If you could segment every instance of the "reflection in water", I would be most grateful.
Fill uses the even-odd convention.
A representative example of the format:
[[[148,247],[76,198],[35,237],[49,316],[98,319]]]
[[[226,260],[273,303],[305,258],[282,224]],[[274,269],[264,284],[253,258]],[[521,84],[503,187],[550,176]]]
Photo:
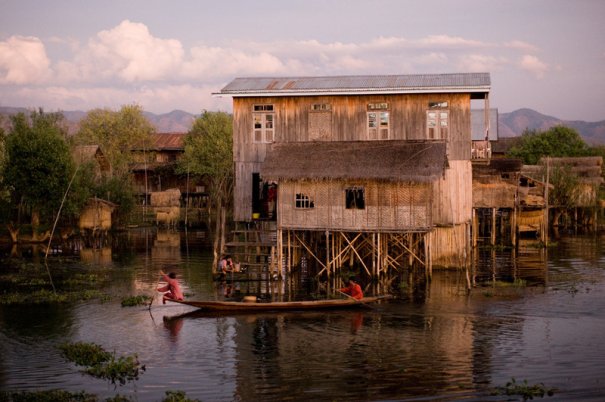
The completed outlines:
[[[163,320],[154,322],[147,307],[121,308],[118,295],[149,292],[156,286],[158,267],[178,261],[178,275],[191,297],[199,300],[220,299],[236,293],[236,284],[212,282],[210,254],[193,246],[183,247],[183,237],[151,235],[135,241],[144,246],[128,260],[114,254],[111,270],[113,299],[107,303],[91,302],[57,306],[44,310],[39,306],[0,306],[0,389],[59,388],[96,392],[102,399],[119,393],[143,401],[158,401],[167,389],[184,390],[190,398],[205,400],[422,400],[501,400],[489,395],[491,387],[504,385],[511,377],[560,389],[551,400],[601,400],[605,387],[600,377],[605,367],[603,356],[605,325],[605,260],[603,256],[605,237],[559,238],[558,247],[545,251],[530,247],[513,250],[478,249],[473,269],[466,271],[434,271],[431,281],[422,273],[406,273],[389,284],[373,284],[368,291],[391,286],[401,292],[399,300],[356,310],[225,315],[203,313],[182,305],[154,303],[151,314]],[[55,345],[64,341],[94,342],[119,353],[136,353],[147,369],[133,387],[114,390],[101,381],[87,378],[60,358]],[[241,295],[267,290],[276,298],[299,297],[304,281],[292,283],[240,283]],[[73,269],[87,269],[76,261]]]

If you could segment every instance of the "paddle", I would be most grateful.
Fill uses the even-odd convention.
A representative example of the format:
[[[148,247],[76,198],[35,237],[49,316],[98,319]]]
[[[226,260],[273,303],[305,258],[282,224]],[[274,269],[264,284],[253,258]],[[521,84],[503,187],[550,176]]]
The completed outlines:
[[[339,293],[359,303],[369,307],[373,309],[375,309],[375,307],[368,304],[358,299],[353,298],[352,296],[339,290],[335,290]]]
[[[155,299],[155,294],[157,291],[157,289],[161,280],[160,278],[157,283],[155,287],[154,288],[154,293],[148,306],[149,311],[150,309],[154,299]],[[161,270],[160,272],[162,272]]]

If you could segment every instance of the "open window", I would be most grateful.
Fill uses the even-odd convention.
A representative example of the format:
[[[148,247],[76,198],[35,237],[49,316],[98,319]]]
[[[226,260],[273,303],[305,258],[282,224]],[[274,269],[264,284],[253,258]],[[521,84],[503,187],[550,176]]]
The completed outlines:
[[[346,209],[365,209],[365,192],[363,187],[351,187],[346,189],[345,190],[345,205]]]

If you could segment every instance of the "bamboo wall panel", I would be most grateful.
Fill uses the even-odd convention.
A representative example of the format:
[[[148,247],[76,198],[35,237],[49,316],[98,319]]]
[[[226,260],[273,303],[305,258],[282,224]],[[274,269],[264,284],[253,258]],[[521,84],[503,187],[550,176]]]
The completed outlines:
[[[425,230],[432,225],[431,216],[430,184],[376,183],[355,183],[355,185],[364,187],[366,205],[364,209],[349,209],[345,207],[345,189],[353,184],[335,181],[297,182],[280,182],[278,225],[281,229],[350,230],[356,231],[363,230]],[[314,197],[314,207],[309,209],[295,208],[295,196],[300,193]]]
[[[460,267],[468,263],[468,258],[470,255],[470,243],[468,235],[468,224],[462,224],[449,227],[437,227],[428,234],[428,238],[432,261],[434,266],[451,267]]]

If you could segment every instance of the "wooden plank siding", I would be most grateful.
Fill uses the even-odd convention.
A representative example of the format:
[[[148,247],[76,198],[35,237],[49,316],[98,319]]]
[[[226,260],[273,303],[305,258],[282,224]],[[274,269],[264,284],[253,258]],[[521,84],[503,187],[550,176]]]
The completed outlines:
[[[433,184],[433,194],[434,198],[432,214],[434,225],[453,225],[471,222],[472,216],[472,166],[470,160],[464,161],[449,161],[449,167],[445,172],[445,176]]]
[[[369,103],[388,103],[389,121],[389,140],[427,140],[427,114],[429,102],[447,102],[448,119],[447,154],[451,170],[450,175],[457,179],[450,190],[463,192],[455,197],[466,195],[470,199],[471,175],[470,161],[454,168],[457,161],[464,162],[470,160],[471,152],[470,94],[460,93],[435,93],[431,94],[407,94],[316,96],[233,97],[233,111],[234,159],[236,175],[234,220],[239,221],[249,221],[252,215],[251,198],[252,185],[251,180],[252,174],[258,172],[265,158],[270,143],[255,143],[253,135],[253,105],[270,104],[274,106],[274,142],[338,141],[357,141],[368,140],[367,115]],[[444,211],[434,211],[437,206],[433,206],[433,214],[437,212],[435,222],[447,224],[461,222],[470,219],[470,213],[465,206],[460,212],[466,219]],[[310,110],[313,104],[329,104],[332,110],[317,112]],[[446,185],[442,183],[438,193],[445,194],[448,190],[442,187]],[[317,128],[322,124],[329,125],[325,129]],[[440,200],[451,204],[452,200]]]

